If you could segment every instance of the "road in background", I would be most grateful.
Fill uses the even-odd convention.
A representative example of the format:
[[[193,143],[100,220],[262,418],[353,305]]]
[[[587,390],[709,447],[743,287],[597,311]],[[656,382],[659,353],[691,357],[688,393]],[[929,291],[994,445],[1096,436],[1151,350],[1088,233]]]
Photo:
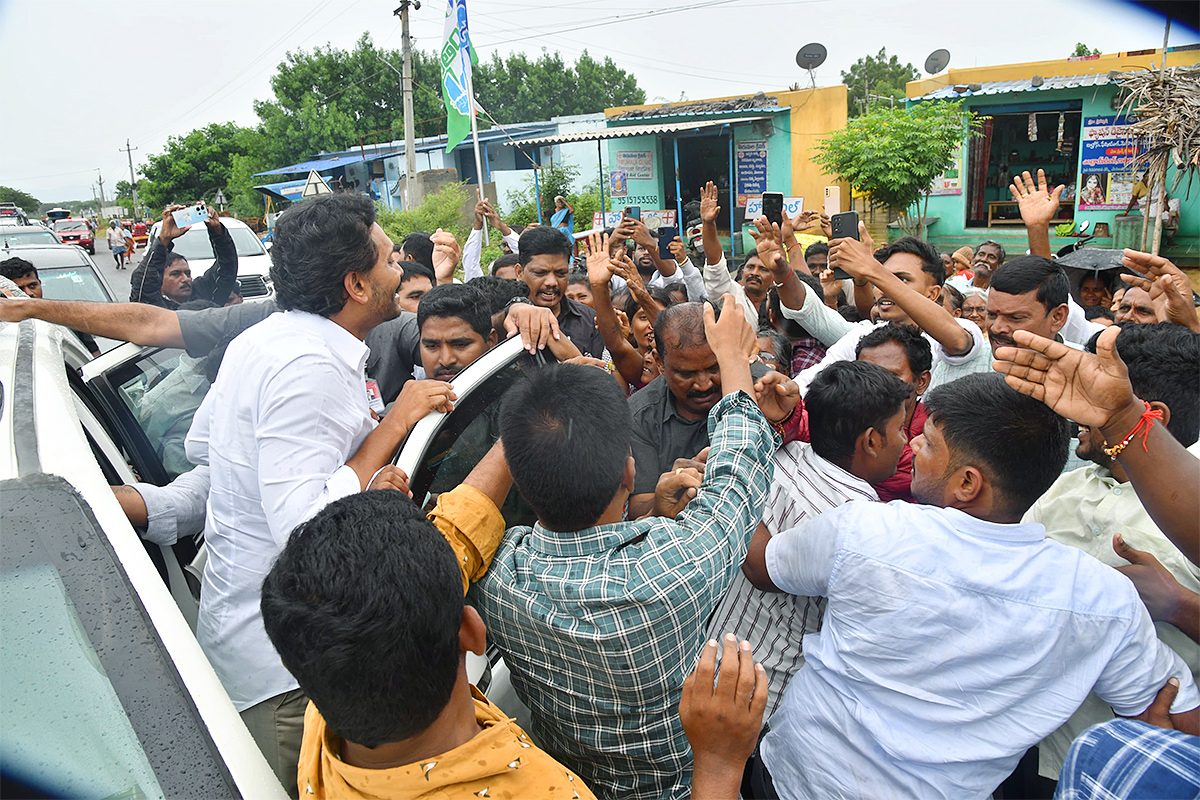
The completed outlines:
[[[133,256],[133,261],[122,270],[118,270],[103,230],[98,228],[95,233],[95,254],[93,258],[113,292],[118,302],[127,302],[130,298],[130,275],[147,251],[146,246],[140,246]]]

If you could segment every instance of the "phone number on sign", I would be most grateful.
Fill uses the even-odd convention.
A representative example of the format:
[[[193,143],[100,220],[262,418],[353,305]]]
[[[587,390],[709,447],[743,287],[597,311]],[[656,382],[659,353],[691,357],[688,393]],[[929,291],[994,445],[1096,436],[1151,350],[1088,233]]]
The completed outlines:
[[[631,196],[621,197],[613,197],[612,201],[614,205],[628,206],[629,205],[639,205],[652,206],[658,204],[658,198],[656,195],[640,196]]]

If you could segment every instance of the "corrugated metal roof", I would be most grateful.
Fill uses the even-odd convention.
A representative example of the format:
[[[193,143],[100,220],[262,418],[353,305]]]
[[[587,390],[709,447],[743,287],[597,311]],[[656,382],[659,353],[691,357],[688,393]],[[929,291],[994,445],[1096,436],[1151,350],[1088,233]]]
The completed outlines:
[[[732,124],[750,122],[766,118],[760,115],[734,118],[651,124],[607,127],[573,132],[559,135],[520,140],[517,145],[541,145],[591,141],[630,137],[642,135],[683,132]],[[508,141],[509,147],[514,144]]]
[[[912,100],[937,100],[984,95],[1094,87],[1108,85],[1110,81],[1106,73],[1070,76],[1052,76],[1044,77],[1041,86],[1033,86],[1033,78],[1018,80],[983,82],[978,90],[973,91],[968,88],[969,84],[957,84],[964,91],[956,91],[956,85],[950,85]]]

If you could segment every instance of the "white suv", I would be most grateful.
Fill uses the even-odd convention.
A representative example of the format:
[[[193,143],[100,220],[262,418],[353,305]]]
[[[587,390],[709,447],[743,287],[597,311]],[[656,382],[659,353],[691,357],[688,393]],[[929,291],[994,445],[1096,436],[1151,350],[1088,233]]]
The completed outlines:
[[[269,254],[252,229],[241,221],[231,217],[220,217],[221,221],[232,237],[238,257],[238,293],[247,301],[266,300],[274,294],[269,274],[271,263]],[[174,251],[187,258],[193,278],[203,274],[214,264],[215,258],[204,224],[196,223],[184,235],[173,241]],[[158,237],[162,224],[161,220],[153,224],[150,233],[150,243]]]

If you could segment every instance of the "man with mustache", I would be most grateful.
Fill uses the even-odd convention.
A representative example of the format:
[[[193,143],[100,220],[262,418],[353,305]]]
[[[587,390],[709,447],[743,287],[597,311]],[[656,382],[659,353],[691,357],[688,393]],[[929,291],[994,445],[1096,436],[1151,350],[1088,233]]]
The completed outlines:
[[[995,271],[1005,263],[1006,254],[1002,245],[993,240],[987,240],[976,248],[971,265],[974,275],[972,285],[984,289],[989,288],[990,281]]]
[[[1067,322],[1069,312],[1068,303],[1070,284],[1064,270],[1051,260],[1040,256],[1021,256],[1003,265],[991,276],[986,322],[989,339],[993,353],[999,348],[1016,346],[1012,334],[1016,330],[1025,330],[1049,339],[1064,340],[1060,334]]]
[[[280,310],[237,337],[229,346],[215,382],[196,413],[184,447],[189,462],[212,469],[205,527],[208,556],[195,635],[262,752],[294,797],[303,718],[307,699],[266,636],[260,606],[262,581],[295,527],[334,500],[371,488],[407,489],[407,476],[387,463],[411,427],[432,409],[450,410],[455,397],[449,384],[433,381],[408,381],[391,411],[377,423],[369,412],[364,367],[369,350],[363,340],[374,327],[397,316],[401,270],[389,261],[393,243],[377,224],[374,205],[364,196],[337,194],[310,199],[287,212],[276,226],[271,273]]]
[[[417,320],[421,335],[420,344],[421,361],[426,375],[433,380],[452,382],[459,373],[496,344],[497,334],[493,327],[486,297],[476,288],[468,284],[446,284],[434,288],[423,297],[417,311]]]
[[[207,300],[223,307],[237,286],[238,258],[236,248],[229,233],[214,212],[204,223],[216,260],[205,274],[193,279],[186,258],[173,251],[173,241],[187,233],[190,227],[178,228],[171,213],[181,209],[182,205],[173,205],[164,210],[159,235],[151,246],[147,255],[131,275],[131,302],[141,302],[173,310],[191,300]]]
[[[601,358],[604,352],[603,340],[595,325],[595,312],[585,305],[566,297],[572,247],[561,231],[546,226],[538,226],[526,230],[519,239],[517,277],[529,286],[529,299],[534,305],[550,309],[557,320],[560,329],[584,355]]]

